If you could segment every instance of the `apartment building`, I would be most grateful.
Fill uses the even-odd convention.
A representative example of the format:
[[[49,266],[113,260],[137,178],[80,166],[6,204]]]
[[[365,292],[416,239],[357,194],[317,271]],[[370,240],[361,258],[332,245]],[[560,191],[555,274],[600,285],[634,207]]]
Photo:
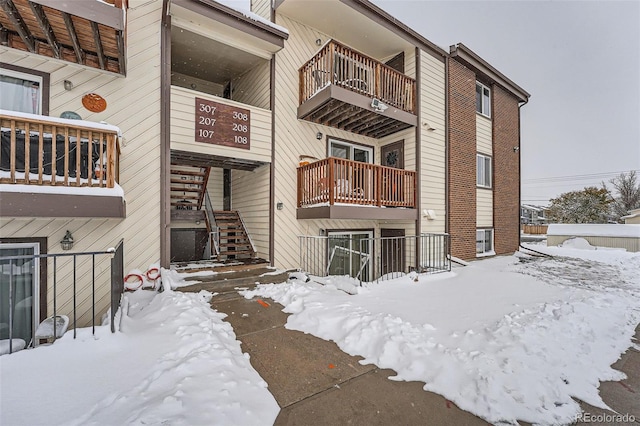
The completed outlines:
[[[428,248],[467,259],[486,254],[509,252],[517,247],[519,212],[519,109],[530,96],[463,44],[444,51],[367,0],[327,0],[319,3],[300,0],[253,0],[251,14],[211,0],[131,0],[58,2],[51,0],[14,0],[2,3],[0,18],[0,63],[2,143],[0,154],[0,253],[61,253],[67,229],[73,237],[73,251],[102,250],[124,240],[126,270],[200,260],[266,262],[281,268],[297,268],[313,240],[324,272],[373,279],[385,272],[424,268],[419,253],[426,250],[417,237],[449,233],[452,239],[438,239]],[[75,271],[104,270],[107,264],[84,262],[57,272],[59,296],[53,301],[51,261],[23,265],[19,272],[25,290],[20,297],[40,303],[25,304],[34,324],[51,313],[53,303],[63,313],[77,296],[69,278]],[[81,289],[79,325],[105,311],[109,300],[108,277],[98,274],[94,303]],[[10,89],[17,94],[10,99],[3,94]]]

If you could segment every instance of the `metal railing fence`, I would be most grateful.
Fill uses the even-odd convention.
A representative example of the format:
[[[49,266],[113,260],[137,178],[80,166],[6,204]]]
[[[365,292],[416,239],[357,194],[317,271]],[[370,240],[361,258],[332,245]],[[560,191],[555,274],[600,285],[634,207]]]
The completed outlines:
[[[47,298],[52,302],[52,318],[57,319],[61,315],[70,314],[73,320],[70,324],[75,339],[78,326],[78,301],[86,305],[89,296],[91,301],[90,306],[92,334],[95,334],[96,318],[96,257],[101,256],[110,256],[110,314],[111,332],[115,332],[114,318],[121,301],[121,296],[124,290],[124,243],[121,239],[116,247],[105,251],[5,256],[0,256],[0,267],[3,271],[8,270],[8,331],[9,353],[13,353],[14,330],[13,330],[16,301],[14,296],[16,292],[14,271],[19,260],[50,260],[53,270],[51,274],[53,284],[40,283],[40,286],[47,285],[47,290],[52,290],[52,295],[47,294]],[[62,287],[61,293],[65,294],[65,299],[70,306],[61,313],[58,305],[60,296],[59,291],[59,275],[63,275],[65,280],[69,280],[68,285]],[[84,262],[80,278],[78,275],[78,258],[90,258],[90,262]],[[61,336],[56,335],[58,327],[54,325],[52,338],[55,340]],[[35,326],[31,334],[34,341],[36,331]],[[33,294],[36,300],[40,299],[40,294]],[[49,317],[48,306],[47,312],[40,316]],[[40,273],[35,268],[33,273]],[[36,324],[41,321],[38,317]],[[86,295],[89,288],[90,294]],[[36,301],[31,303],[40,303]]]
[[[451,271],[450,250],[450,234],[425,233],[417,236],[377,237],[366,237],[355,235],[299,236],[299,268],[314,276],[348,275],[362,282],[378,281],[396,278],[411,272],[428,273]]]

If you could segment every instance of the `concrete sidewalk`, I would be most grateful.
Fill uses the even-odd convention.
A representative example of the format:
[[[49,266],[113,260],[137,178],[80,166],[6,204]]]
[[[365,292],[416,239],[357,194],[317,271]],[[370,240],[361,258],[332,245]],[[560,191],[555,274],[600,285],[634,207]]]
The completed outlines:
[[[227,297],[220,300],[212,299],[212,308],[228,314],[227,320],[231,323],[242,345],[243,351],[249,353],[252,365],[269,385],[269,389],[282,409],[275,425],[486,425],[486,422],[460,409],[440,396],[423,390],[423,383],[392,381],[387,378],[396,374],[392,370],[379,369],[372,365],[362,365],[358,362],[363,358],[351,356],[341,351],[336,344],[301,332],[284,328],[288,314],[282,312],[283,306],[269,299],[261,301],[269,305],[265,306],[256,299],[232,298]]]
[[[252,277],[243,281],[229,280],[199,284],[180,289],[184,291],[197,291],[204,289],[220,293],[210,301],[213,308],[228,315],[226,319],[233,327],[244,352],[249,354],[252,365],[266,382],[281,408],[275,425],[487,425],[485,421],[459,408],[439,395],[423,390],[421,382],[392,381],[387,378],[396,372],[358,363],[363,358],[351,356],[341,351],[336,344],[304,333],[284,328],[288,315],[282,311],[283,306],[269,299],[245,299],[233,289],[233,285],[251,286]],[[620,382],[602,382],[600,392],[606,404],[618,413],[635,416],[634,423],[597,422],[598,416],[616,413],[580,404],[589,417],[577,424],[602,425],[622,424],[640,426],[640,352],[630,348],[613,367],[627,373],[628,378]],[[634,338],[640,343],[640,325]]]

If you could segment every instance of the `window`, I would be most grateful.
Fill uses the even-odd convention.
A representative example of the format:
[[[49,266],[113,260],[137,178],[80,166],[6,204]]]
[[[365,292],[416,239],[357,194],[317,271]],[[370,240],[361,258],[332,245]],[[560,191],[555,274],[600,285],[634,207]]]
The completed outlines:
[[[477,186],[485,188],[491,188],[492,184],[491,178],[492,174],[492,170],[491,157],[481,154],[477,154]]]
[[[490,89],[486,86],[476,81],[476,111],[488,117],[492,116],[491,115],[490,103]]]
[[[486,256],[495,254],[493,246],[493,229],[477,229],[476,232],[476,256]]]
[[[329,145],[330,156],[368,163],[373,163],[373,148],[365,146],[352,144],[351,143],[339,140],[329,139]]]
[[[36,114],[43,114],[43,77],[38,75],[1,68],[0,71],[0,93],[2,93],[2,97],[0,97],[0,109]]]

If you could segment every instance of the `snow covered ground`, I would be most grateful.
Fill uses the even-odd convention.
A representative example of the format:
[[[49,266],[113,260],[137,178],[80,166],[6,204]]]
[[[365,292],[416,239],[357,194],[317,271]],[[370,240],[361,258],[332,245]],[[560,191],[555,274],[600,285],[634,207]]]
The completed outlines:
[[[260,285],[256,290],[245,292],[245,297],[273,297],[291,313],[286,327],[335,341],[344,351],[399,373],[392,380],[423,380],[426,389],[443,395],[463,408],[492,422],[512,422],[518,419],[544,424],[571,423],[580,411],[572,396],[595,406],[605,407],[596,390],[600,380],[622,380],[623,375],[609,367],[630,345],[634,329],[640,321],[640,253],[598,249],[571,241],[563,247],[531,246],[558,257],[537,259],[511,256],[478,261],[447,274],[410,276],[355,288],[350,280],[335,278],[305,282],[302,276],[283,284]],[[70,333],[52,345],[0,357],[0,425],[109,425],[113,424],[232,425],[271,425],[280,410],[261,377],[252,368],[224,315],[209,309],[210,293],[197,294],[141,290],[127,295],[128,314],[121,319],[121,331],[113,334],[104,326],[93,337],[90,330],[79,330],[77,340]],[[165,279],[180,280],[175,274],[165,274]]]
[[[575,249],[571,242],[562,248],[532,247],[561,257],[538,259],[523,256],[502,257],[481,261],[446,275],[420,276],[417,283],[410,277],[368,285],[354,297],[338,290],[338,286],[296,282],[283,285],[262,285],[245,296],[271,297],[285,306],[285,311],[291,313],[286,327],[334,341],[347,353],[364,357],[364,362],[395,370],[398,374],[391,380],[417,380],[425,383],[424,389],[443,395],[461,407],[493,423],[521,420],[542,424],[564,424],[573,422],[581,410],[573,398],[578,398],[596,407],[607,408],[598,393],[599,381],[624,379],[624,375],[610,367],[629,346],[640,316],[640,255],[617,250],[596,250],[583,244]]]

